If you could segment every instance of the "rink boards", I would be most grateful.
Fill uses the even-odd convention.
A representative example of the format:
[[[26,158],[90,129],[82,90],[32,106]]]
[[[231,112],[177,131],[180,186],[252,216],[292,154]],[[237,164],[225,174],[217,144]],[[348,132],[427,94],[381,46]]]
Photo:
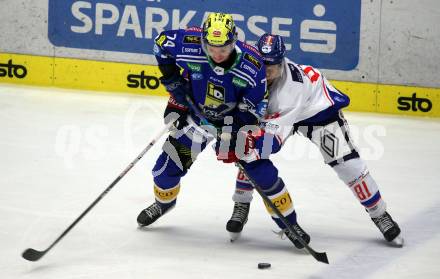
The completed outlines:
[[[30,85],[49,86],[87,90],[108,91],[146,95],[167,95],[166,91],[159,83],[160,72],[157,66],[111,62],[52,57],[0,53],[0,82]],[[440,117],[440,88],[417,87],[341,81],[331,81],[335,86],[351,98],[351,103],[348,109],[354,111],[375,112],[419,116]]]

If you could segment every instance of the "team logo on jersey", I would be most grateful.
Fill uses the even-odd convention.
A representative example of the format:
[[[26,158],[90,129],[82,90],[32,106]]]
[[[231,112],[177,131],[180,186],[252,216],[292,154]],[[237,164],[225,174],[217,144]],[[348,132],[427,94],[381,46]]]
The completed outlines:
[[[241,88],[247,87],[248,83],[244,80],[240,78],[236,77],[233,77],[232,82],[235,85],[239,87],[243,87]]]
[[[207,92],[204,106],[212,106],[216,107],[224,103],[225,99],[225,88],[222,86],[215,84],[211,82],[208,82],[207,87]]]
[[[195,72],[201,72],[201,66],[200,64],[192,63],[187,63],[188,68],[192,71]]]
[[[184,35],[183,42],[185,44],[201,44],[201,37],[199,36],[190,35],[186,35],[185,37]]]
[[[244,59],[248,61],[252,64],[258,69],[260,70],[262,66],[260,62],[259,63],[258,59],[248,53],[245,53],[244,55]]]

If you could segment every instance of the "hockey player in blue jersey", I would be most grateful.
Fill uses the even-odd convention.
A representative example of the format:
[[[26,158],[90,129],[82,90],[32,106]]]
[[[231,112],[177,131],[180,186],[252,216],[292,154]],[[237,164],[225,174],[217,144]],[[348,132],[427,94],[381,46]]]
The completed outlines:
[[[297,133],[306,137],[319,148],[323,156],[325,163],[332,167],[338,176],[349,188],[360,203],[366,210],[387,241],[397,246],[403,246],[403,241],[398,224],[394,221],[386,210],[386,205],[382,198],[377,184],[371,175],[365,163],[361,158],[350,136],[348,126],[341,109],[349,104],[349,98],[332,86],[324,76],[317,70],[310,66],[296,64],[285,57],[285,46],[281,36],[268,34],[264,34],[260,39],[257,46],[259,51],[262,55],[266,69],[266,75],[268,82],[269,99],[266,115],[261,122],[263,128],[258,134],[250,135],[245,141],[254,147],[248,154],[240,159],[250,162],[259,158],[266,158],[272,153],[278,152],[285,141],[290,135]],[[226,227],[234,239],[242,230],[247,220],[253,189],[246,177],[240,171],[236,183],[236,190],[233,196],[234,204],[233,214]]]
[[[238,130],[246,125],[258,124],[258,104],[262,104],[266,91],[265,69],[260,55],[256,49],[237,40],[235,26],[231,15],[219,13],[211,13],[203,24],[203,29],[193,27],[185,30],[172,30],[163,32],[155,39],[154,52],[162,74],[161,81],[171,95],[164,114],[165,122],[174,121],[175,128],[171,132],[163,147],[163,151],[157,160],[153,169],[155,202],[138,215],[137,221],[140,226],[147,226],[151,224],[175,206],[180,187],[180,179],[186,174],[198,155],[213,138],[201,121],[189,108],[185,97],[188,95],[201,112],[220,133],[216,140],[216,151],[219,158],[225,161],[234,160],[236,153],[235,138],[239,135]],[[292,206],[289,195],[276,169],[269,160],[260,160],[244,165],[246,170],[269,195],[276,195],[276,198],[288,201],[280,210],[287,215],[291,213]],[[289,220],[296,224],[296,220]]]

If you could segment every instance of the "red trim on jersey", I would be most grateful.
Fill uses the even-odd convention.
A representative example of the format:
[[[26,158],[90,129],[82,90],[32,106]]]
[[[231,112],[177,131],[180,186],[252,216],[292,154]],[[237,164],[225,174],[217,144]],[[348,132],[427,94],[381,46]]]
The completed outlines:
[[[201,32],[204,30],[202,28],[198,27],[190,27],[184,30],[187,31],[192,31]]]
[[[310,66],[303,68],[305,66],[301,65],[303,67],[301,67],[303,71],[311,81],[313,83],[317,81],[321,75],[317,72],[316,72],[314,68]],[[309,75],[309,73],[314,73],[311,75]]]
[[[176,101],[175,100],[171,94],[169,95],[171,95],[168,101],[168,105],[166,106],[171,107],[172,107],[177,109],[185,111],[189,108],[181,104]]]
[[[327,92],[327,88],[324,82],[324,79],[322,79],[322,84],[324,91],[325,95],[330,102],[332,106],[333,104],[334,106],[334,102],[329,95],[328,90]]]
[[[253,52],[259,56],[257,57],[261,57],[261,55],[258,50],[254,47],[250,45],[243,42],[242,44],[243,46],[244,47],[249,50],[251,50]]]

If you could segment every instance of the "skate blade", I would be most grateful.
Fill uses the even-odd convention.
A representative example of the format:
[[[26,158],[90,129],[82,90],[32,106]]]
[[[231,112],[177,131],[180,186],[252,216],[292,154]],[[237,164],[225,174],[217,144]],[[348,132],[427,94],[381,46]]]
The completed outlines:
[[[401,248],[404,246],[404,238],[400,235],[399,234],[396,238],[389,242],[388,242],[390,246],[394,247]]]
[[[230,242],[233,242],[238,239],[241,235],[241,233],[229,232],[230,236]]]

